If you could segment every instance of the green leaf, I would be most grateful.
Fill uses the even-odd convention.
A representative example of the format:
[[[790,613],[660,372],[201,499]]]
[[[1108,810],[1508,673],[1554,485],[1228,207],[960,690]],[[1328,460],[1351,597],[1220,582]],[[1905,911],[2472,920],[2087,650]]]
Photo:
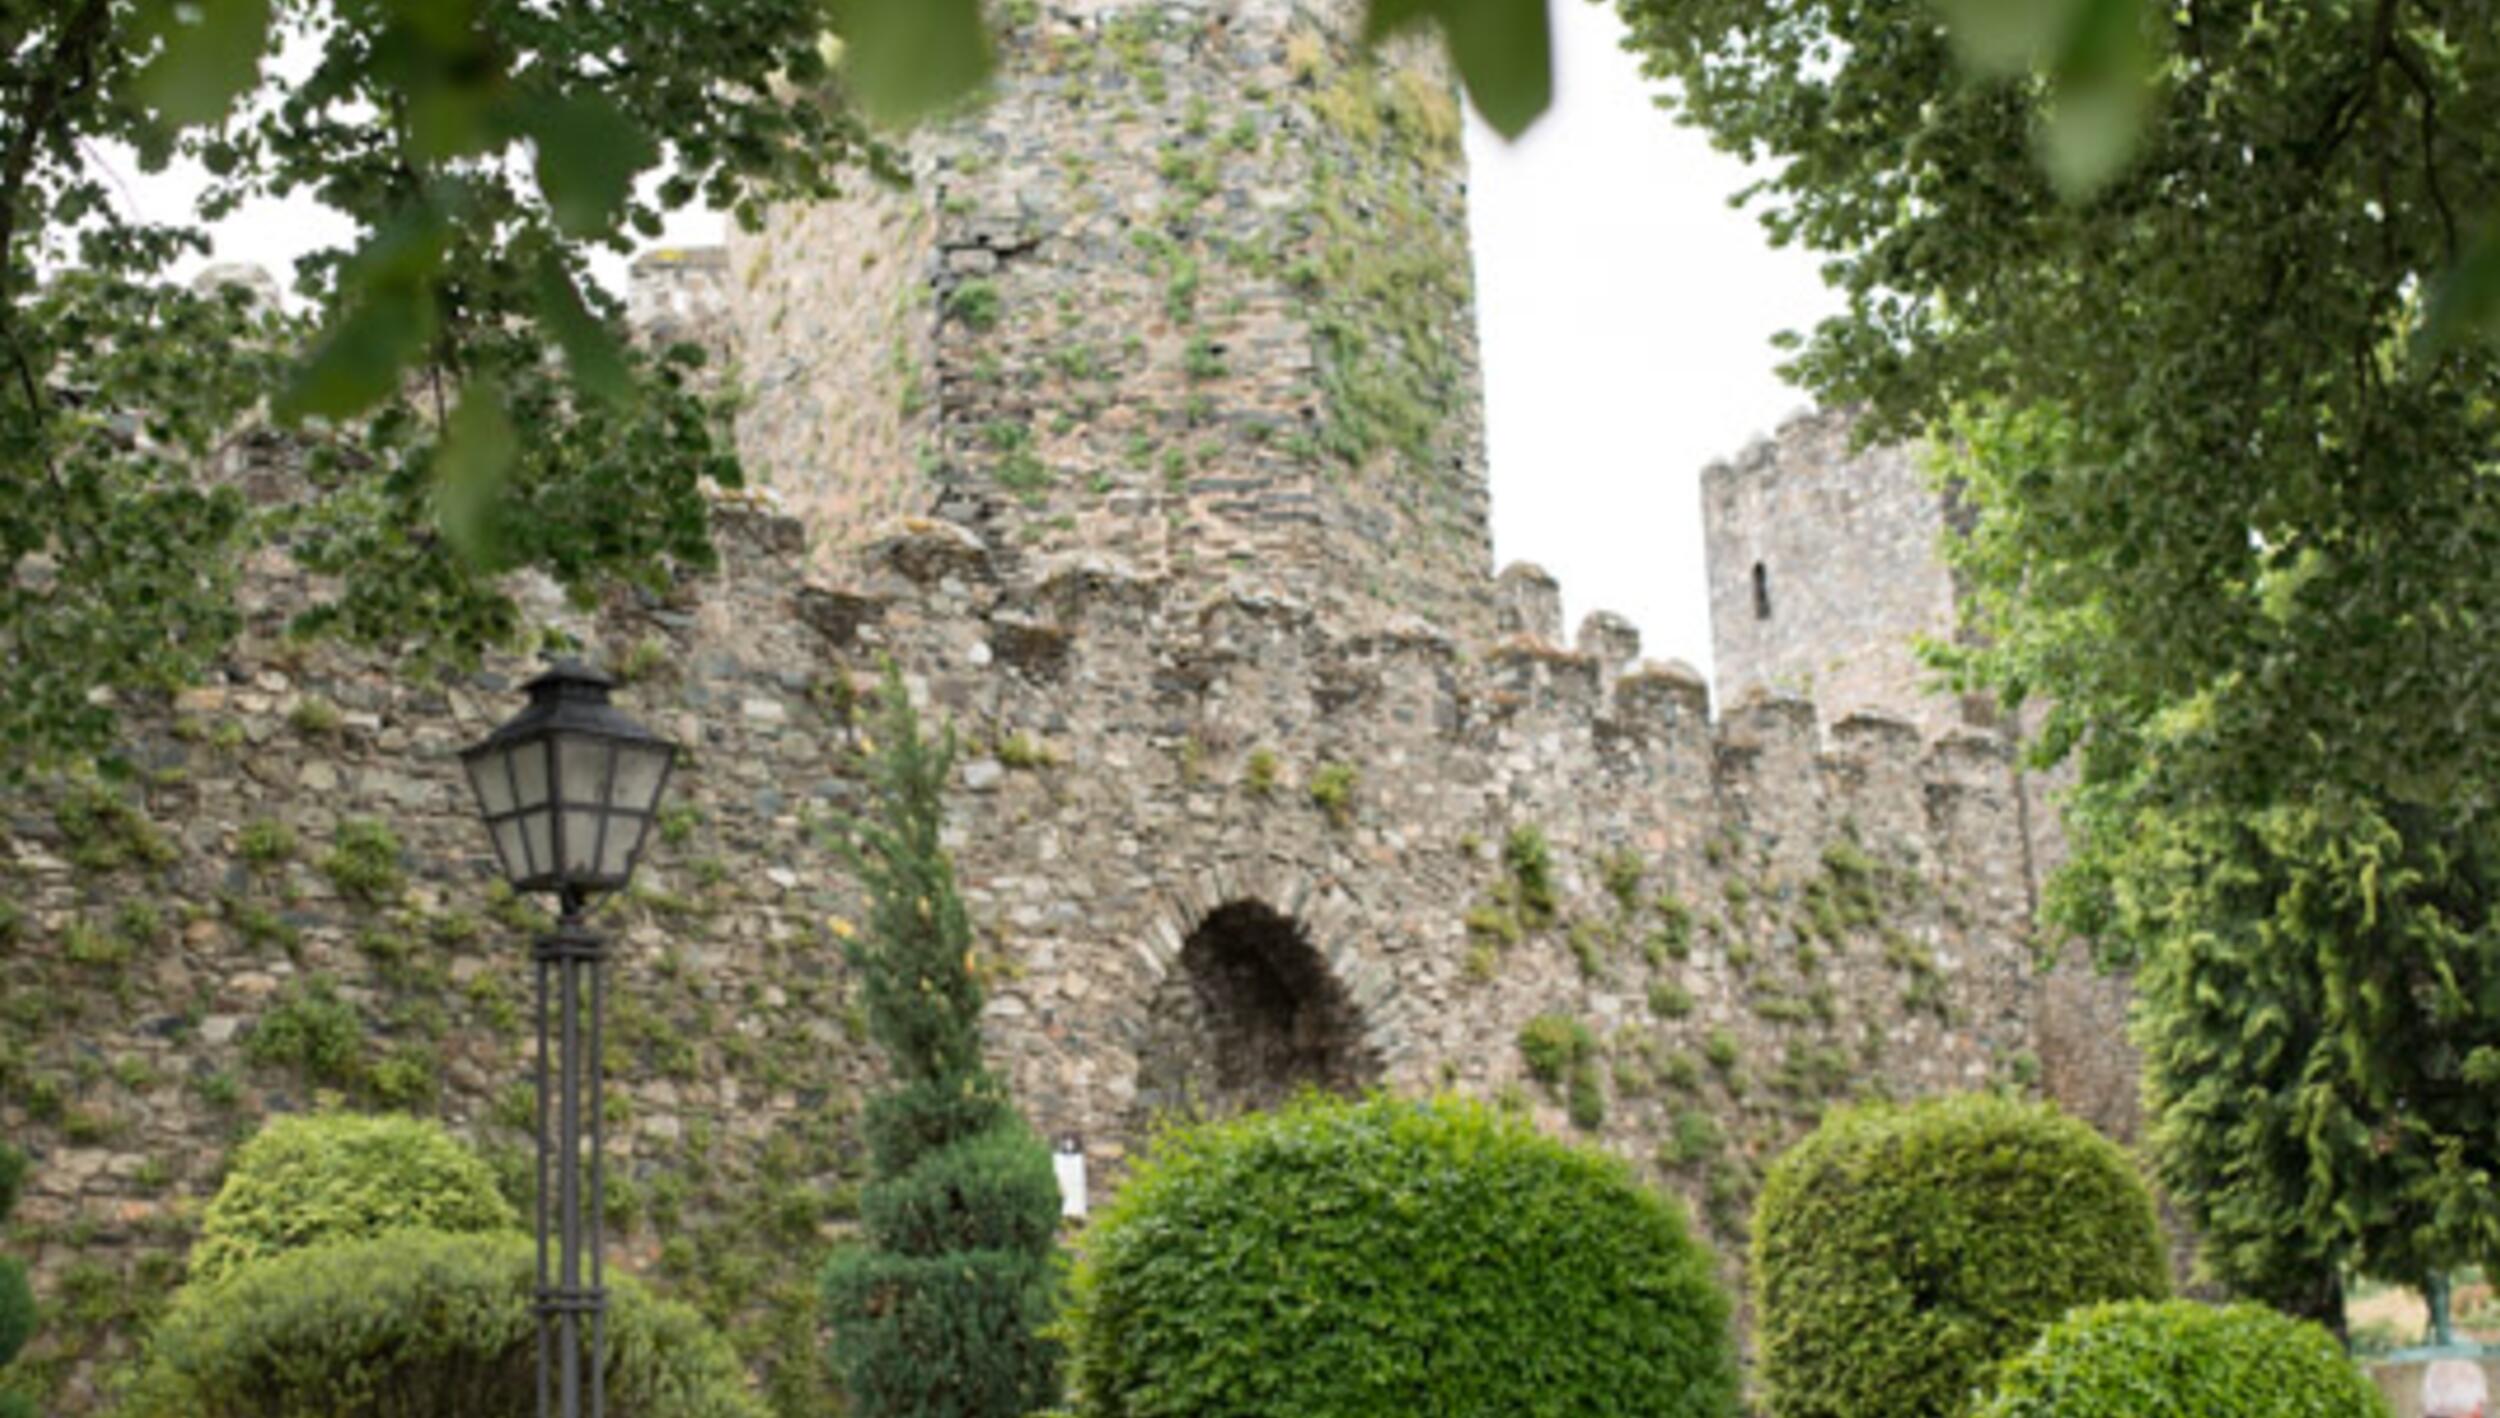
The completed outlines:
[[[150,0],[137,19],[141,34],[161,39],[161,49],[132,79],[132,93],[174,127],[222,122],[241,93],[259,81],[259,61],[267,50],[272,16],[271,0]]]
[[[2121,174],[2134,154],[2142,131],[2145,106],[2139,85],[2124,77],[2114,81],[2094,80],[2060,88],[2049,113],[2042,134],[2042,157],[2054,185],[2070,202],[2087,199]]]
[[[534,264],[532,278],[535,307],[562,348],[576,387],[589,396],[614,403],[631,396],[632,383],[621,349],[613,333],[586,308],[572,276],[555,253],[548,250]]]
[[[537,178],[559,229],[576,236],[597,236],[610,230],[629,196],[634,178],[657,159],[652,141],[611,101],[595,93],[537,97],[524,103],[517,120],[535,146]]]
[[[2142,0],[2080,0],[2053,69],[2053,96],[2045,137],[2045,158],[2053,182],[2070,201],[2088,197],[2115,178],[2132,158],[2143,129],[2148,97],[2149,54],[2144,41]]]
[[[322,338],[279,395],[274,409],[279,420],[293,423],[311,415],[338,421],[361,413],[395,391],[402,371],[414,360],[436,329],[431,283],[443,259],[448,234],[440,213],[429,205],[406,211],[371,239],[342,275],[343,314]]]
[[[1478,114],[1503,137],[1516,138],[1551,105],[1553,85],[1551,42],[1546,0],[1371,0],[1364,31],[1367,42],[1377,42],[1412,25],[1429,20],[1440,25],[1454,65]]]
[[[501,524],[505,489],[518,455],[518,441],[500,390],[482,379],[469,383],[448,422],[434,459],[436,519],[449,544],[472,565],[494,566],[504,543]]]
[[[2454,266],[2442,276],[2434,290],[2422,336],[2424,352],[2433,356],[2465,340],[2481,337],[2500,337],[2500,211],[2496,211]]]
[[[1986,74],[2007,75],[2030,69],[2061,48],[2076,26],[2078,13],[2089,0],[1938,0],[1957,54],[1970,68]]]
[[[994,58],[978,0],[836,0],[833,25],[843,44],[841,75],[868,115],[880,123],[906,124],[970,95],[989,76]]]
[[[1957,54],[1973,72],[2002,78],[2042,71],[2051,81],[2041,134],[2041,158],[2058,190],[2072,201],[2090,196],[2121,172],[2133,154],[2144,123],[2148,59],[2143,33],[2144,0],[1938,0]]]

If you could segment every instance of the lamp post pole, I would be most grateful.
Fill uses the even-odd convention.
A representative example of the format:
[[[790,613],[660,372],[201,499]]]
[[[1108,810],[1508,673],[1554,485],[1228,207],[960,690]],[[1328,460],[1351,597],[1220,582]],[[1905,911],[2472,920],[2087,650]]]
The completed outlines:
[[[603,1198],[603,1053],[605,937],[585,925],[580,895],[567,891],[558,923],[535,946],[537,1017],[537,1221],[538,1409],[541,1418],[603,1418],[606,1293],[601,1209]],[[583,1368],[588,1367],[588,1408],[583,1408]]]
[[[558,662],[528,684],[529,705],[461,756],[506,879],[517,891],[553,893],[560,918],[534,948],[536,1010],[536,1214],[537,1410],[540,1418],[604,1418],[605,1288],[603,1230],[605,938],[586,923],[589,901],[628,884],[677,754],[673,744],[631,720],[608,701],[612,680],[577,663]]]

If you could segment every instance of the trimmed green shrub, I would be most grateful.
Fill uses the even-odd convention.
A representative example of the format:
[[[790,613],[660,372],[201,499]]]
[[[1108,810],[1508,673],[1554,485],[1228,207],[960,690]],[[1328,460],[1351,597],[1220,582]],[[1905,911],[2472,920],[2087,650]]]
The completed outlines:
[[[1085,1418],[1251,1418],[1590,1415],[1714,1418],[1735,1412],[1737,1387],[1725,1298],[1676,1204],[1639,1185],[1618,1160],[1543,1137],[1524,1122],[1464,1100],[1342,1102],[1308,1095],[1279,1112],[1168,1134],[1094,1224],[1074,1274],[1068,1319],[1075,1412]]]
[[[2389,1409],[2378,1391],[2325,1329],[2251,1304],[2216,1308],[2185,1301],[2134,1302],[2088,1306],[2071,1312],[1998,1370],[1996,1393],[1977,1408],[1973,1418],[2388,1418]]]
[[[0,1370],[5,1370],[36,1330],[40,1316],[24,1262],[15,1257],[0,1257]],[[19,1195],[27,1165],[24,1155],[0,1144],[0,1223],[6,1223]],[[8,1376],[0,1373],[0,1418],[35,1418],[34,1398],[7,1386]]]
[[[956,1251],[1019,1251],[1046,1256],[1054,1245],[1061,1201],[1048,1149],[1019,1122],[980,1133],[959,1144],[930,1153],[908,1171],[909,1186],[871,1187],[862,1193],[862,1220],[867,1230],[902,1255],[932,1257]]]
[[[188,1287],[156,1329],[121,1418],[522,1418],[536,1411],[535,1243],[522,1234],[470,1235],[404,1231],[294,1251],[242,1268],[217,1287]],[[610,1412],[665,1418],[763,1418],[764,1409],[745,1392],[745,1376],[727,1342],[685,1305],[655,1299],[631,1278],[611,1274],[604,1370]]]
[[[1058,1290],[1053,1255],[1060,1203],[1049,1153],[1016,1116],[1002,1085],[984,1064],[980,1031],[982,986],[970,967],[971,929],[942,840],[943,796],[956,745],[951,731],[934,742],[923,735],[899,676],[889,665],[875,751],[867,767],[875,805],[868,819],[851,824],[848,856],[871,901],[870,927],[848,950],[861,979],[868,1023],[897,1083],[865,1109],[875,1176],[860,1198],[867,1244],[836,1253],[823,1276],[832,1358],[858,1418],[1016,1418],[1053,1405],[1058,1397],[1058,1345],[1048,1334]]]
[[[244,1267],[294,1249],[412,1229],[472,1234],[513,1228],[519,1219],[498,1191],[490,1168],[435,1123],[402,1116],[336,1113],[277,1117],[238,1151],[229,1174],[203,1215],[200,1235],[189,1257],[193,1285],[216,1284]]]
[[[2168,1281],[2150,1196],[2124,1154],[2084,1124],[2047,1107],[1976,1094],[1902,1107],[1879,1105],[1839,1111],[1773,1164],[1755,1214],[1752,1265],[1760,1373],[1769,1408],[1781,1418],[1938,1418],[1960,1414],[1992,1365],[2026,1345],[2069,1308],[2092,1302],[2163,1297]]]

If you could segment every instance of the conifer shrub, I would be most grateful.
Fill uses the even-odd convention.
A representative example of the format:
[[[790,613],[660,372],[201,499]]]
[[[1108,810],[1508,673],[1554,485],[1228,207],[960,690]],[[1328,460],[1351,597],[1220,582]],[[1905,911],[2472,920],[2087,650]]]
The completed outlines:
[[[295,1249],[413,1229],[473,1234],[515,1228],[520,1220],[497,1188],[491,1169],[436,1123],[403,1116],[333,1113],[276,1117],[238,1151],[227,1177],[203,1214],[200,1235],[190,1255],[190,1280],[196,1286],[214,1285],[246,1266]]]
[[[40,1316],[24,1261],[15,1256],[0,1256],[0,1418],[35,1418],[34,1398],[10,1385],[9,1366],[35,1332]],[[0,1224],[5,1224],[13,1210],[22,1186],[27,1164],[24,1155],[0,1144]]]
[[[1737,1388],[1725,1297],[1677,1205],[1638,1184],[1618,1160],[1543,1137],[1525,1122],[1460,1099],[1342,1101],[1307,1096],[1275,1112],[1168,1134],[1095,1222],[1073,1276],[1069,1312],[1073,1408],[1080,1418],[1309,1418],[1507,1417],[1526,1414],[1717,1418],[1735,1412]]]
[[[1058,1400],[1058,1344],[1048,1335],[1059,1292],[1053,1250],[1061,1202],[1048,1151],[1016,1115],[981,1053],[981,983],[970,968],[971,930],[940,835],[954,740],[925,738],[897,673],[889,669],[869,773],[874,809],[850,831],[849,858],[870,899],[869,929],[849,949],[861,979],[868,1026],[890,1065],[897,1086],[869,1102],[863,1119],[875,1174],[860,1196],[865,1244],[836,1253],[823,1277],[832,1355],[856,1418],[1019,1418]]]
[[[1943,1418],[1961,1414],[1992,1365],[2028,1344],[2070,1307],[2104,1301],[2159,1298],[2167,1294],[2167,1276],[2150,1196],[2123,1152],[2082,1123],[2045,1106],[1972,1094],[1903,1107],[1876,1105],[1838,1111],[1773,1164],[1755,1213],[1752,1263],[1760,1377],[1770,1410],[1781,1418]]]
[[[2216,1308],[2185,1301],[2133,1301],[2090,1306],[2072,1311],[1997,1371],[1994,1394],[1973,1411],[1973,1418],[2390,1418],[2385,1400],[2325,1329],[2251,1304]]]
[[[525,1418],[536,1411],[535,1242],[522,1234],[456,1235],[435,1231],[407,1230],[290,1251],[241,1267],[216,1286],[188,1286],[156,1328],[120,1418]],[[609,1412],[664,1418],[763,1418],[732,1348],[688,1306],[656,1299],[629,1277],[610,1273],[604,1375]]]

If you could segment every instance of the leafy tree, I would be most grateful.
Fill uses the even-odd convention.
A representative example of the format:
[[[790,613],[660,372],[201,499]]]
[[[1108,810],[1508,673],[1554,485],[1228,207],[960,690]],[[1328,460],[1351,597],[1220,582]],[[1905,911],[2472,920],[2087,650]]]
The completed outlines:
[[[1620,0],[1652,72],[1681,81],[1676,107],[1726,146],[1785,164],[1751,193],[1774,239],[1824,248],[1849,308],[1800,343],[1792,371],[1826,400],[1863,404],[1870,436],[1939,435],[1967,534],[1950,548],[1969,597],[1968,641],[1935,652],[1952,677],[2036,715],[2036,761],[2072,765],[2066,816],[2074,856],[2051,891],[2051,919],[2146,967],[2147,1039],[2163,1077],[2165,1170],[2216,1232],[2215,1268],[2290,1307],[2333,1319],[2335,1261],[2413,1270],[2425,1256],[2485,1254],[2488,1219],[2454,1190],[2485,1164],[2496,1111],[2453,1091],[2500,1006],[2477,975],[2490,931],[2482,875],[2500,731],[2500,665],[2487,636],[2500,604],[2500,144],[2500,27],[2487,0],[2039,4],[1935,9],[1852,0]],[[2094,104],[2113,112],[2119,160],[2058,128]],[[2363,1031],[2416,1025],[2437,1045],[2405,1059]],[[2099,72],[2138,76],[2068,92],[2067,78]]]
[[[825,78],[821,8],[810,0],[699,0],[666,8],[483,0],[0,0],[0,567],[0,760],[14,765],[106,747],[114,724],[97,690],[163,690],[195,674],[236,631],[231,570],[252,545],[283,543],[308,569],[342,578],[305,624],[456,662],[519,628],[497,574],[533,565],[580,591],[709,559],[701,483],[738,479],[686,350],[632,351],[616,340],[616,303],[580,280],[585,251],[656,229],[663,210],[701,199],[748,217],[769,197],[830,193],[836,164],[878,154]],[[199,215],[213,218],[256,196],[311,196],[355,220],[361,246],[311,257],[296,284],[319,312],[312,324],[253,309],[240,292],[197,294],[166,283],[167,264],[203,244],[197,231],[142,222],[123,209],[91,149],[127,143],[150,168],[184,155],[213,175]],[[303,439],[304,478],[291,496],[253,501],[238,476],[263,401]],[[297,74],[280,76],[265,51],[281,36]]]
[[[1016,1116],[1001,1083],[983,1061],[979,1025],[983,991],[973,969],[971,931],[942,839],[944,789],[956,751],[951,731],[935,742],[924,735],[899,673],[889,668],[868,769],[872,814],[853,826],[849,856],[871,900],[870,924],[849,950],[861,980],[870,1031],[888,1060],[895,1087],[869,1102],[864,1116],[876,1175],[861,1197],[868,1246],[837,1253],[825,1276],[834,1358],[857,1412],[873,1418],[1007,1418],[1047,1407],[1058,1395],[1058,1345],[1044,1336],[1057,1289],[1052,1247],[1060,1204],[1049,1154]]]
[[[25,1345],[37,1327],[39,1315],[24,1261],[16,1257],[0,1257],[0,1418],[33,1418],[36,1411],[32,1397],[7,1385],[6,1368]],[[14,1208],[26,1169],[26,1158],[14,1150],[0,1144],[0,1223],[5,1223]]]
[[[2500,828],[2487,813],[2463,819],[2325,795],[2256,813],[2147,814],[2148,835],[2123,857],[2118,930],[2144,946],[2137,1034],[2144,1051],[2161,1178],[2199,1234],[2208,1268],[2246,1294],[2341,1326],[2340,1275],[2353,1268],[2419,1287],[2452,1265],[2500,1260],[2500,930]]]

